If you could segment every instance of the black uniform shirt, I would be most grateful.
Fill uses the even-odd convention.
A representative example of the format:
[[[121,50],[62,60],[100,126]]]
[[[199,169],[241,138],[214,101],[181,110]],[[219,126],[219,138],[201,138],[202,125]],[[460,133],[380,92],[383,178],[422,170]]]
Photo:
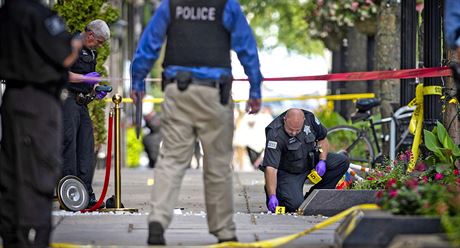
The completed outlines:
[[[9,0],[0,9],[0,79],[6,79],[7,81],[15,81],[31,83],[40,83],[61,82],[67,79],[67,70],[62,66],[65,59],[71,52],[71,36],[66,30],[64,22],[53,12],[44,6],[37,0]]]
[[[269,166],[292,173],[303,173],[312,168],[312,159],[317,159],[317,155],[311,156],[317,141],[325,138],[327,134],[327,130],[314,115],[313,113],[303,110],[305,117],[303,130],[296,137],[291,137],[284,131],[284,120],[285,112],[273,120],[266,128],[266,143],[264,159],[262,165],[263,166]]]
[[[78,58],[72,66],[71,65],[70,71],[75,73],[82,74],[86,74],[95,71],[97,62],[97,52],[94,50],[85,47],[80,50]],[[68,89],[79,92],[87,93],[91,92],[92,88],[92,84],[80,83],[69,83]]]

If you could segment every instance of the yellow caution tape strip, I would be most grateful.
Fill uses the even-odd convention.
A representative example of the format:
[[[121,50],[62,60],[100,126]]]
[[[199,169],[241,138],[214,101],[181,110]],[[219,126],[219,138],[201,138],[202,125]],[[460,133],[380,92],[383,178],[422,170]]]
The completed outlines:
[[[380,208],[375,204],[361,204],[363,205],[358,205],[350,208],[336,215],[331,217],[324,221],[310,228],[298,233],[290,235],[268,240],[250,243],[228,242],[212,245],[207,247],[217,248],[230,247],[239,247],[262,248],[275,247],[283,245],[294,240],[312,232],[323,228],[335,223],[339,221],[348,215],[358,210],[375,210]]]
[[[321,99],[325,99],[329,101],[344,100],[355,100],[365,98],[375,98],[375,94],[373,93],[359,93],[355,94],[343,94],[339,95],[317,96],[311,96],[289,97],[283,97],[263,98],[262,101],[265,102],[274,102],[290,100],[302,100]],[[161,103],[165,99],[161,98],[155,98],[151,99],[143,99],[143,102]],[[131,103],[134,101],[130,98],[123,98],[122,101],[124,103]],[[245,102],[248,100],[246,99],[235,99],[234,102]],[[105,101],[109,102],[113,101],[109,98],[106,98]]]
[[[414,140],[411,149],[411,156],[407,170],[408,172],[412,172],[418,159],[419,153],[419,147],[422,142],[423,117],[424,113],[423,114],[424,104],[424,95],[442,95],[442,86],[423,86],[423,84],[418,84],[416,87],[416,95],[414,99],[407,106],[414,107],[415,105],[416,109],[414,111],[409,124],[409,128],[410,132],[414,135]]]

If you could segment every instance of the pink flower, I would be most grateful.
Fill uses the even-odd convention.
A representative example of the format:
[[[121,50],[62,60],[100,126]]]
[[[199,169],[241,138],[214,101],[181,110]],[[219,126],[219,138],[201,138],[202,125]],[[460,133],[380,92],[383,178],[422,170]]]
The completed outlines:
[[[391,166],[386,166],[385,168],[385,172],[390,172],[392,170]]]
[[[397,190],[391,190],[389,194],[390,198],[395,198],[398,194]]]
[[[372,0],[366,0],[366,4],[374,4]]]
[[[387,188],[391,188],[395,183],[396,185],[397,180],[396,182],[396,179],[395,179],[391,178],[393,179],[388,180],[387,185],[386,184]]]
[[[318,0],[316,1],[318,6],[322,6],[324,2],[324,0]]]
[[[416,178],[412,178],[414,179],[411,179],[406,182],[406,186],[411,189],[413,189],[417,188],[418,184],[418,180]]]
[[[371,181],[376,179],[373,177],[369,177],[368,176],[367,180]]]
[[[454,169],[453,172],[454,175],[457,176],[459,175],[459,170],[458,169]]]
[[[383,191],[379,190],[378,192],[377,190],[376,197],[376,198],[380,198],[379,199],[383,197]]]
[[[428,183],[429,180],[427,176],[423,176],[422,179],[424,183]]]
[[[459,185],[460,183],[460,178],[457,178],[456,181]]]
[[[426,167],[425,163],[422,162],[422,163],[417,164],[415,168],[416,171],[420,171],[421,172],[426,171],[427,167]]]
[[[435,180],[441,180],[443,178],[443,174],[439,173],[436,173],[435,176]]]
[[[408,159],[411,159],[412,157],[412,151],[410,150],[406,150],[405,153]]]
[[[359,5],[359,3],[357,2],[352,2],[351,6],[351,10],[354,11],[356,11],[358,9]]]

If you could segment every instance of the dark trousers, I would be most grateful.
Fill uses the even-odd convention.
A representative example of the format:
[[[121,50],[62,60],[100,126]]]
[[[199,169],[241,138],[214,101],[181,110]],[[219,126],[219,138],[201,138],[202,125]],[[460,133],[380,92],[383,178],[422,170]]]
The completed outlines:
[[[92,194],[92,181],[95,167],[94,158],[94,146],[93,125],[86,105],[80,105],[76,103],[74,94],[69,94],[69,97],[65,100],[63,110],[63,125],[64,131],[63,160],[62,176],[73,175],[81,179],[84,183],[90,195]]]
[[[326,160],[327,168],[325,173],[322,177],[322,180],[311,188],[304,196],[303,189],[304,184],[310,171],[299,174],[292,174],[282,170],[278,170],[277,175],[277,186],[276,195],[279,201],[279,205],[286,207],[286,212],[295,212],[300,206],[309,193],[316,189],[334,189],[336,185],[348,169],[349,163],[347,157],[341,154],[329,153]]]
[[[0,149],[0,234],[2,238],[4,247],[48,247],[51,229],[51,216],[53,192],[59,176],[59,170],[61,161],[62,129],[61,107],[58,100],[49,94],[35,89],[29,86],[21,88],[7,88],[3,98],[1,110],[3,133]]]

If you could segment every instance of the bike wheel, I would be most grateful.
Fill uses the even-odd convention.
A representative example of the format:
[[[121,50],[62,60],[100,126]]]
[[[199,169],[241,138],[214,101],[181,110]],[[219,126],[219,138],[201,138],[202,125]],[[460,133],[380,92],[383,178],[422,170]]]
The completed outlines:
[[[327,138],[329,143],[329,152],[342,153],[347,155],[351,163],[368,167],[372,167],[372,163],[374,158],[374,151],[371,143],[366,133],[366,132],[354,127],[341,125],[333,127],[328,130]]]

